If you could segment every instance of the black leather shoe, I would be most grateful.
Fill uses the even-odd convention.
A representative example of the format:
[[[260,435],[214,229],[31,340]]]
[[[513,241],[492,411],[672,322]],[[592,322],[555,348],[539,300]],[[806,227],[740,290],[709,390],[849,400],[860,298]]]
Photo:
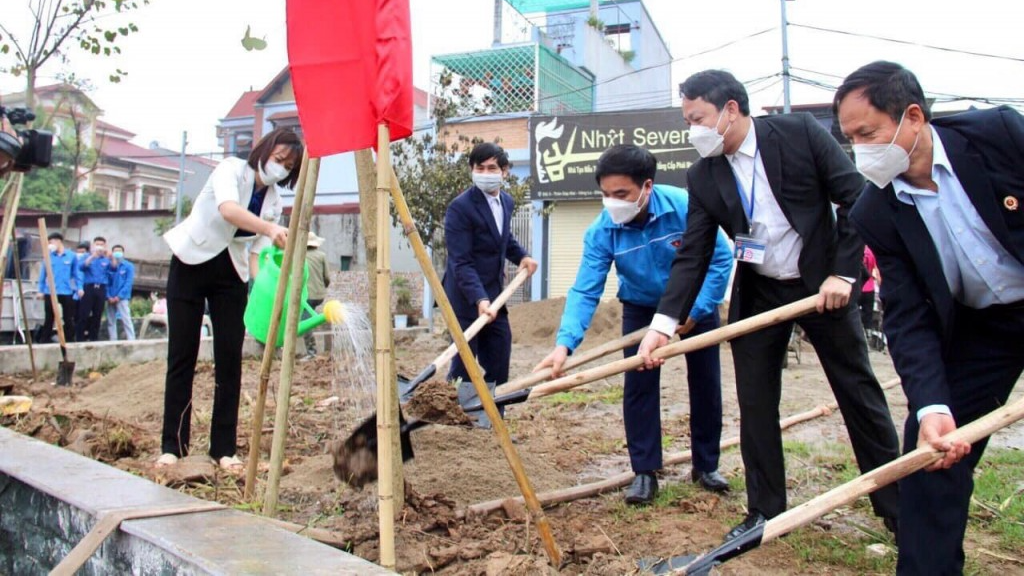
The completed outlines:
[[[733,528],[724,536],[723,543],[733,540],[761,524],[764,524],[767,520],[765,516],[757,511],[749,513],[742,522]]]
[[[708,472],[702,472],[692,468],[691,475],[692,482],[698,483],[706,490],[720,493],[729,491],[729,483],[717,470]]]
[[[653,473],[638,473],[627,490],[625,496],[625,503],[629,505],[636,506],[646,505],[651,503],[657,495],[658,489],[657,479]]]

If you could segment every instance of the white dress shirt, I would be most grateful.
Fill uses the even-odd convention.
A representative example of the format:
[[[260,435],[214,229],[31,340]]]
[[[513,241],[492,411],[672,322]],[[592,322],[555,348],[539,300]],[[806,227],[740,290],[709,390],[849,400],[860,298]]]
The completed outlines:
[[[747,134],[736,153],[725,155],[736,179],[738,191],[745,197],[745,205],[749,205],[753,189],[754,200],[753,214],[750,219],[752,235],[765,237],[759,238],[767,241],[767,250],[763,264],[750,264],[758,274],[774,279],[785,280],[800,278],[798,262],[802,247],[802,239],[786,218],[772,192],[758,149],[755,130],[752,121]]]

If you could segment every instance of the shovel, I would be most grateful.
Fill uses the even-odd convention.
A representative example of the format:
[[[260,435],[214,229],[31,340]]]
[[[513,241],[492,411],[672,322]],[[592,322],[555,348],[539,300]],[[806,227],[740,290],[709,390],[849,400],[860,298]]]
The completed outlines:
[[[713,567],[808,524],[830,512],[878,489],[901,479],[930,465],[941,458],[944,454],[929,445],[918,448],[892,461],[810,500],[750,530],[738,538],[722,545],[701,556],[691,555],[677,556],[658,561],[641,560],[640,569],[655,574],[676,574],[699,575],[708,574]],[[1024,399],[1020,399],[962,427],[944,436],[943,441],[964,441],[973,444],[1024,418]]]
[[[354,487],[360,487],[377,479],[377,456],[376,452],[378,440],[376,418],[370,418],[361,423],[344,442],[336,446],[333,455],[334,462],[333,469],[336,477]],[[434,423],[427,420],[406,421],[400,412],[400,439],[403,463],[415,457],[410,436],[411,432]],[[507,405],[525,401],[529,395],[528,389],[506,395],[503,399],[495,398],[495,405],[500,408]],[[482,410],[482,404],[478,401],[463,407],[466,412]]]
[[[400,403],[405,404],[411,399],[418,386],[432,377],[459,353],[455,344],[451,344],[447,349],[413,379],[411,381],[399,374],[398,381]],[[502,308],[514,292],[519,289],[529,276],[528,271],[524,269],[519,271],[513,279],[491,304],[490,309],[496,312]],[[485,315],[475,320],[464,332],[467,341],[472,340],[489,322],[489,317]]]
[[[62,359],[58,365],[56,384],[60,386],[68,386],[72,384],[75,366],[74,362],[68,360],[66,341],[63,326],[63,319],[56,292],[56,285],[47,242],[48,235],[44,218],[39,218],[38,223],[45,267],[46,269],[51,303],[54,319],[57,329]]]
[[[375,412],[360,423],[346,440],[338,444],[335,454],[334,470],[338,478],[354,486],[359,486],[376,478],[377,468],[376,456],[377,434],[377,414]],[[432,377],[458,354],[457,348],[453,343],[417,376],[411,381],[398,376],[400,403],[408,403],[418,386]],[[411,431],[431,423],[426,421],[407,422],[399,409],[400,434],[403,462],[414,457],[409,435]],[[500,294],[491,303],[490,310],[497,311],[501,309],[511,296],[525,281],[529,276],[529,272],[524,269],[519,272]],[[473,322],[464,332],[467,341],[476,336],[490,321],[489,316],[483,315]],[[476,404],[475,410],[479,410],[483,407]]]
[[[728,341],[779,323],[791,320],[815,311],[817,294],[722,327],[665,346],[653,352],[654,357],[667,359]],[[575,373],[532,387],[502,395],[502,388],[511,388],[511,386],[498,388],[499,395],[494,398],[496,403],[508,400],[521,393],[528,393],[521,401],[546,396],[580,386],[584,384],[636,369],[644,364],[639,354]],[[611,346],[634,337],[635,333],[607,344]]]

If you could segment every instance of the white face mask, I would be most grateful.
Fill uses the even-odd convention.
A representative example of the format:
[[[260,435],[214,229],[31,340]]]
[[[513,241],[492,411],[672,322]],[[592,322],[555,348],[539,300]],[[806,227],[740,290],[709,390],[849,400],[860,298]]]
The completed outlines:
[[[278,183],[285,179],[289,176],[290,171],[282,165],[272,160],[268,160],[265,164],[259,171],[259,175],[260,179],[265,185],[270,186]]]
[[[493,194],[499,190],[503,181],[503,174],[499,173],[482,173],[472,172],[472,180],[475,186],[486,193]]]
[[[56,253],[58,248],[56,244],[49,244],[49,251],[52,253]]]
[[[613,222],[620,225],[632,221],[640,212],[646,204],[650,194],[642,192],[635,202],[608,197],[603,198],[603,205]]]
[[[916,148],[920,134],[916,137],[910,153],[906,151],[900,146],[896,144],[896,139],[902,126],[905,115],[904,111],[892,140],[889,144],[853,144],[856,166],[863,176],[879,188],[885,188],[898,176],[908,170],[910,165],[910,155]]]
[[[714,128],[699,125],[691,126],[689,133],[689,140],[702,158],[707,158],[721,155],[724,149],[724,137],[732,126],[731,121],[723,134],[718,133],[718,127],[725,112],[724,107],[716,123]]]

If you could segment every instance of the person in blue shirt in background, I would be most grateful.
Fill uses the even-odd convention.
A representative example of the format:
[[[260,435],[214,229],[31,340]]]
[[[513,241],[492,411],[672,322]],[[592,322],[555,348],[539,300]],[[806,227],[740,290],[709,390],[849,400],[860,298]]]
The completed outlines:
[[[100,324],[107,299],[106,293],[110,264],[110,260],[107,255],[106,239],[102,237],[96,237],[93,241],[91,253],[81,262],[83,284],[79,290],[80,300],[78,306],[76,330],[76,338],[78,342],[93,341],[98,341]]]
[[[658,162],[651,152],[633,145],[619,145],[606,150],[597,161],[596,178],[604,197],[604,209],[586,231],[582,261],[574,284],[568,292],[555,348],[534,370],[551,367],[556,377],[562,375],[562,367],[569,354],[580,345],[605,288],[606,277],[613,263],[619,280],[618,297],[623,307],[623,335],[650,325],[663,292],[673,260],[686,227],[688,196],[684,189],[654,183]],[[656,471],[662,468],[660,389],[660,369],[626,372],[623,411],[627,445],[635,478],[625,495],[626,504],[633,505],[649,504],[657,494]],[[717,472],[722,421],[721,372],[718,345],[686,354],[691,416],[690,424],[693,455],[692,480],[708,490],[720,492],[728,490],[728,482]],[[680,334],[697,335],[720,327],[718,305],[723,301],[732,267],[732,251],[724,234],[720,231],[712,262],[691,317],[678,329]],[[637,345],[624,349],[625,357],[636,355]]]
[[[57,232],[48,235],[48,246],[58,302],[61,309],[61,316],[66,340],[74,341],[74,306],[73,296],[80,284],[80,278],[77,278],[78,268],[75,255],[65,249],[63,235]],[[45,299],[44,306],[44,319],[35,336],[37,343],[50,343],[53,337],[55,317],[53,307],[49,299],[51,283],[45,266],[43,265],[38,284],[40,297]]]
[[[76,289],[73,295],[72,320],[72,325],[77,327],[78,309],[79,303],[84,292],[83,287],[83,270],[82,265],[89,253],[91,247],[89,242],[83,241],[76,246],[75,255],[76,258],[74,275],[77,280]],[[76,330],[66,336],[70,342],[76,340]]]
[[[112,256],[109,269],[109,280],[107,288],[107,303],[108,335],[110,341],[117,341],[117,324],[119,318],[124,327],[125,339],[129,341],[135,340],[135,333],[130,310],[130,303],[135,272],[133,264],[125,259],[123,245],[115,245],[112,249]]]

